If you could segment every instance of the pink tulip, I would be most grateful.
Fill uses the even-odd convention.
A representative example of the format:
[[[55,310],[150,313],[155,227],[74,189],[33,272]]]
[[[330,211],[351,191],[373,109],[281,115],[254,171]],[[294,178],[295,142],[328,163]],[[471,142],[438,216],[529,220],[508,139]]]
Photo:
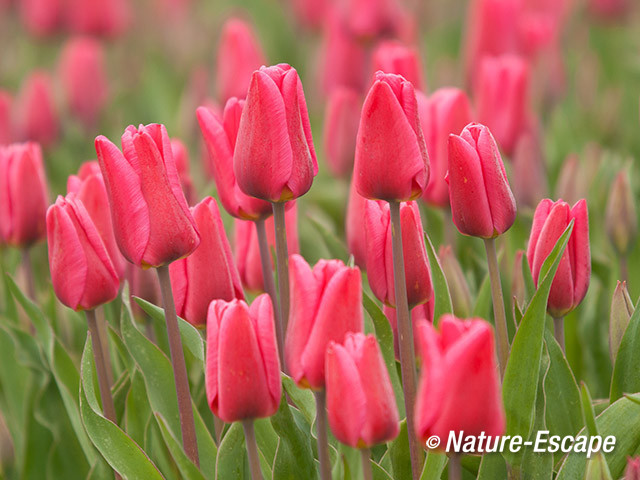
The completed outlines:
[[[13,102],[12,98],[8,92],[0,90],[0,146],[12,143],[13,135],[12,106]]]
[[[505,429],[505,415],[502,402],[495,355],[492,327],[482,319],[460,320],[448,314],[440,318],[439,333],[429,322],[420,322],[416,329],[422,358],[422,368],[415,408],[415,430],[418,437],[424,441],[431,436],[439,437],[441,449],[445,446],[450,433],[478,436],[482,433],[492,437],[502,435]]]
[[[188,150],[182,141],[178,139],[171,139],[171,147],[178,174],[183,191],[188,204],[196,203],[196,194],[190,172],[190,164]]]
[[[22,22],[30,33],[39,36],[45,36],[53,34],[60,27],[63,20],[63,0],[20,0],[19,4],[20,15]]]
[[[279,202],[291,200],[305,194],[309,189],[318,169],[305,98],[300,80],[295,69],[285,64],[261,68],[253,73],[245,106],[242,112],[237,136],[238,140],[234,153],[234,170],[239,187],[245,194],[268,201]]]
[[[429,178],[429,161],[419,117],[416,97],[413,86],[399,75],[376,72],[376,79],[367,96],[363,106],[357,139],[354,172],[357,191],[366,198],[390,201],[405,201],[415,199],[422,195]]]
[[[17,136],[22,140],[31,140],[41,143],[44,148],[50,145],[56,140],[58,134],[58,115],[54,103],[52,81],[48,73],[40,71],[35,71],[28,76],[23,85],[15,105]]]
[[[529,109],[529,91],[530,75],[528,63],[518,56],[504,56],[502,57],[486,57],[481,63],[474,92],[479,122],[485,124],[491,129],[504,152],[509,155],[513,152],[518,139],[528,125]]]
[[[513,185],[514,194],[518,205],[534,208],[542,198],[548,194],[548,188],[544,154],[539,132],[534,127],[527,130],[520,136],[515,148],[512,159]]]
[[[98,41],[88,37],[77,37],[67,42],[62,53],[59,66],[60,75],[67,103],[72,113],[84,123],[90,126],[94,125],[99,114],[108,98],[108,86],[104,63],[104,52],[102,46]]]
[[[207,310],[211,301],[218,299],[229,301],[235,298],[243,300],[244,296],[237,268],[234,263],[229,243],[222,222],[216,201],[211,197],[207,197],[191,209],[201,240],[199,247],[188,257],[172,263],[169,268],[177,313],[195,326],[206,326]]]
[[[426,91],[426,83],[424,78],[422,62],[417,48],[405,45],[399,41],[393,40],[386,40],[379,43],[373,53],[372,62],[374,72],[379,71],[400,75],[413,84],[414,88],[421,91]]]
[[[572,207],[561,200],[554,202],[549,199],[543,199],[536,209],[527,250],[527,258],[535,284],[538,285],[540,272],[543,263],[570,222],[574,220],[574,227],[552,283],[547,308],[550,314],[555,318],[561,318],[578,306],[586,294],[589,285],[591,273],[591,261],[589,241],[589,232],[587,202],[583,199],[579,201]]]
[[[325,364],[328,419],[331,430],[339,441],[355,448],[366,448],[395,439],[399,432],[399,415],[391,382],[379,347],[374,335],[365,336],[361,333],[347,333],[343,346],[332,341],[327,348]]]
[[[467,124],[471,122],[472,114],[469,101],[464,91],[451,87],[439,89],[427,98],[422,93],[417,94],[418,105],[420,118],[429,156],[431,170],[428,184],[422,198],[428,203],[435,206],[444,207],[449,206],[449,188],[445,180],[448,168],[448,142],[450,134],[459,134]]]
[[[411,323],[414,329],[418,322],[425,320],[431,323],[433,322],[434,310],[434,295],[425,303],[414,307],[411,311]],[[383,305],[383,312],[389,322],[392,330],[394,341],[394,351],[396,360],[400,361],[399,346],[397,324],[397,313],[395,308],[387,305]],[[414,346],[416,350],[418,345],[416,336],[414,334]]]
[[[234,299],[230,302],[219,300],[212,301],[208,311],[207,328],[206,375],[205,381],[208,403],[213,413],[226,422],[272,416],[278,410],[281,394],[280,365],[274,328],[273,309],[268,295],[264,294],[256,298],[250,308],[243,300]]]
[[[217,79],[218,97],[223,103],[232,97],[245,98],[250,84],[252,73],[266,63],[264,54],[250,24],[238,18],[231,18],[224,23],[217,55]]]
[[[346,0],[343,4],[343,17],[347,23],[349,30],[362,39],[370,39],[396,33],[403,14],[402,10],[397,0]]]
[[[356,141],[360,118],[361,102],[359,94],[354,90],[343,87],[337,87],[330,96],[326,110],[324,128],[324,147],[328,165],[333,175],[340,177],[349,176],[352,172],[356,145]]]
[[[211,109],[204,107],[198,107],[197,116],[205,143],[208,151],[207,166],[216,183],[218,195],[223,206],[228,213],[234,217],[249,220],[255,220],[267,217],[272,214],[272,208],[270,203],[249,196],[242,192],[237,182],[233,168],[233,157],[240,120],[245,102],[232,97],[227,101],[222,116],[218,116]]]
[[[366,269],[367,245],[365,227],[365,211],[368,200],[359,194],[355,186],[355,177],[352,177],[349,194],[346,216],[346,221],[345,230],[348,249],[350,254],[354,256],[355,263],[362,269]]]
[[[46,234],[45,216],[48,205],[48,192],[45,173],[40,146],[32,142],[23,144],[15,144],[5,147],[0,147],[0,237],[4,243],[14,246],[27,247],[44,238]]]
[[[129,25],[131,18],[131,7],[128,0],[109,0],[107,3],[102,0],[67,0],[67,20],[68,26],[71,32],[81,34],[85,34],[100,35],[108,37],[114,37],[122,33]]]
[[[118,276],[122,279],[125,273],[126,261],[119,249],[114,235],[112,218],[110,213],[108,195],[98,161],[91,161],[83,164],[79,170],[78,175],[71,175],[67,181],[67,193],[74,193],[76,198],[81,201],[100,235]]]
[[[366,261],[368,278],[371,289],[378,299],[389,306],[396,306],[392,248],[392,230],[388,203],[369,201],[366,206],[365,215],[365,227],[367,247],[367,257]],[[414,201],[400,205],[400,215],[403,251],[408,304],[410,308],[428,301],[433,298],[430,268],[425,246],[424,235],[418,205]]]
[[[263,292],[265,288],[262,273],[258,239],[255,222],[236,219],[234,224],[235,228],[234,242],[235,246],[234,255],[242,283],[250,292]],[[289,254],[297,254],[300,250],[299,246],[297,222],[297,208],[295,204],[285,211],[285,220],[287,236],[287,245]],[[273,216],[265,219],[265,227],[267,235],[267,241],[270,251],[275,251],[275,230]]]
[[[342,343],[348,332],[363,332],[363,321],[361,279],[359,268],[348,268],[340,260],[320,260],[312,269],[300,255],[292,255],[289,260],[289,268],[291,288],[290,316],[285,339],[285,353],[286,363],[293,379],[299,386],[316,390],[324,389],[325,383],[325,351],[331,341]]]
[[[507,231],[514,222],[516,214],[516,206],[497,145],[488,128],[475,122],[465,127],[460,136],[450,134],[448,147],[449,155],[449,169],[447,177],[453,220],[461,234],[485,238],[493,238]]]
[[[200,242],[200,237],[182,191],[168,135],[163,125],[153,124],[145,126],[141,125],[136,129],[133,125],[127,128],[122,137],[123,153],[104,136],[96,137],[95,146],[107,189],[113,219],[115,236],[122,253],[129,261],[139,266],[154,267],[166,265],[193,252]]]
[[[82,202],[75,198],[73,194],[69,194],[66,199],[59,195],[56,203],[47,210],[46,219],[50,271],[54,290],[61,302],[74,310],[91,310],[104,303],[111,301],[118,295],[119,280],[108,253],[96,228]]]
[[[640,457],[636,456],[637,457],[627,457],[627,465],[625,470],[624,479],[627,480],[640,480]]]

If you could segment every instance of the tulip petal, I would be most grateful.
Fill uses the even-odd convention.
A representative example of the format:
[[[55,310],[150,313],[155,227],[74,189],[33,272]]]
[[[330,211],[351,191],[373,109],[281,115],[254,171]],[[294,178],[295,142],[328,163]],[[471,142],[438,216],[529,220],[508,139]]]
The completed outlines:
[[[389,240],[390,234],[389,221],[390,223],[389,207],[383,203],[369,200],[365,200],[365,212],[364,223],[366,243],[366,256],[367,276],[371,289],[377,298],[386,303],[388,301],[395,305],[395,301],[390,297],[393,293],[393,270],[388,274],[387,269],[390,263],[393,269],[392,257]],[[389,276],[392,280],[389,285]]]
[[[571,264],[571,269],[573,273],[574,289],[573,301],[575,306],[582,301],[588,289],[591,275],[591,261],[589,237],[588,213],[586,200],[582,199],[575,204],[571,211],[571,216],[575,219],[574,228],[570,239],[571,245],[566,248],[572,253]]]
[[[281,397],[282,389],[281,385],[280,364],[275,332],[273,307],[270,298],[268,294],[262,294],[255,299],[250,308],[250,314],[252,319],[255,323],[256,332],[265,372],[268,388],[272,398],[274,407],[274,413],[279,404]]]

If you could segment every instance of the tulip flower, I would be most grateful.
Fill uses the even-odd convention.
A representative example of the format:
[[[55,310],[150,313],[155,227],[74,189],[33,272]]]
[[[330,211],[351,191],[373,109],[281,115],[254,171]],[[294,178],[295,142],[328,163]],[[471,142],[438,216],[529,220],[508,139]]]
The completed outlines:
[[[390,201],[406,201],[415,199],[422,195],[429,178],[429,164],[425,142],[418,114],[417,101],[413,86],[399,75],[376,72],[376,79],[365,100],[361,116],[357,139],[354,172],[357,191],[366,198]]]
[[[625,281],[628,277],[626,261],[627,257],[634,245],[637,234],[637,214],[635,206],[633,191],[631,187],[628,173],[623,169],[617,175],[611,187],[606,207],[605,222],[605,229],[610,240],[620,259],[621,269],[621,275]]]
[[[13,138],[13,132],[12,109],[13,102],[12,98],[8,92],[0,90],[0,146],[10,144]]]
[[[245,98],[252,77],[252,73],[266,63],[265,57],[250,24],[238,18],[231,18],[224,23],[217,55],[217,61],[216,65],[218,97],[223,103],[232,97]]]
[[[19,2],[15,2],[19,7],[20,16],[23,24],[29,32],[37,36],[45,36],[53,34],[61,25],[64,13],[62,0],[22,0]]]
[[[101,43],[89,37],[77,37],[67,42],[62,52],[59,67],[60,76],[67,103],[71,113],[88,126],[93,126],[108,97],[108,86],[104,64],[104,54]]]
[[[475,318],[462,320],[448,314],[441,317],[439,324],[439,333],[429,322],[421,322],[416,329],[423,362],[415,412],[416,424],[415,433],[423,442],[433,435],[441,439],[440,448],[444,448],[451,431],[458,435],[461,431],[466,436],[477,436],[482,433],[490,438],[502,435],[505,429],[505,417],[495,359],[492,327],[484,320]]]
[[[451,246],[441,246],[438,253],[439,260],[449,288],[453,309],[453,313],[460,318],[468,317],[472,312],[473,306],[473,302],[466,278]]]
[[[22,140],[31,140],[41,143],[43,147],[50,146],[56,139],[58,135],[58,117],[53,98],[51,78],[49,74],[41,71],[35,71],[29,75],[23,84],[15,104],[17,136]]]
[[[207,309],[212,300],[219,299],[230,301],[235,298],[244,299],[240,278],[232,256],[231,250],[220,215],[216,201],[212,197],[208,197],[190,209],[201,237],[200,245],[190,256],[172,263],[169,268],[177,313],[195,326],[205,326],[207,317]]]
[[[403,13],[397,0],[349,0],[343,3],[343,17],[349,29],[353,34],[362,39],[371,39],[395,33],[396,32]]]
[[[360,97],[357,91],[343,87],[338,87],[331,93],[327,104],[324,127],[324,145],[328,166],[333,175],[339,177],[346,177],[352,174],[357,134],[359,125],[361,104]]]
[[[533,208],[548,194],[548,188],[544,154],[539,133],[535,127],[524,132],[519,138],[516,145],[512,160],[513,170],[513,189],[517,205],[525,206]]]
[[[346,236],[349,253],[354,256],[355,263],[361,268],[366,269],[367,244],[366,240],[365,223],[365,213],[368,200],[359,194],[355,186],[355,177],[352,177],[349,193],[345,226]]]
[[[110,0],[108,3],[101,0],[67,0],[67,7],[66,5],[68,27],[74,33],[83,34],[100,35],[108,37],[114,37],[122,33],[129,25],[131,18],[131,7],[128,0]]]
[[[371,466],[368,460],[370,455],[369,448],[375,445],[393,440],[399,433],[399,415],[388,372],[375,336],[361,333],[348,333],[342,346],[332,341],[327,348],[325,361],[327,408],[330,428],[338,440],[354,448],[362,449],[364,469],[370,470]]]
[[[298,23],[305,28],[315,30],[319,29],[324,23],[331,4],[330,0],[291,0],[291,7]]]
[[[366,261],[369,284],[376,297],[385,304],[391,306],[396,305],[392,251],[392,228],[390,218],[389,206],[382,202],[368,201],[365,210],[365,230],[367,249]],[[416,202],[409,202],[401,205],[400,209],[402,240],[405,269],[405,278],[409,309],[426,302],[433,298],[433,292],[429,262],[427,256],[423,230],[418,206]]]
[[[625,470],[624,479],[627,480],[640,480],[640,457],[636,456],[637,457],[627,457],[627,465]]]
[[[609,343],[610,355],[612,364],[615,364],[616,357],[623,337],[630,321],[631,316],[634,314],[635,308],[627,289],[626,282],[622,282],[618,281],[613,294],[610,311],[609,324]]]
[[[77,175],[71,175],[67,182],[67,193],[74,193],[77,199],[84,205],[101,237],[119,278],[123,278],[126,266],[126,262],[119,249],[114,235],[112,218],[110,213],[108,195],[99,165],[97,161],[83,163]]]
[[[181,185],[188,204],[195,203],[196,194],[190,172],[190,164],[188,150],[182,141],[178,139],[171,139],[171,148]]]
[[[384,40],[379,43],[375,49],[372,56],[373,72],[381,71],[402,76],[418,90],[422,91],[426,91],[426,83],[424,79],[423,67],[418,49],[414,47],[407,46],[400,42],[395,40]]]
[[[434,297],[433,297],[425,303],[417,306],[411,309],[411,321],[412,329],[414,329],[417,323],[423,320],[433,322],[434,310]],[[387,305],[383,305],[383,312],[391,327],[394,340],[394,351],[396,360],[400,360],[397,320],[397,313],[395,308]],[[416,337],[414,335],[414,348],[417,347]]]
[[[529,89],[530,77],[529,66],[525,60],[517,56],[485,57],[479,67],[478,78],[475,84],[474,95],[476,101],[477,115],[479,122],[488,126],[494,134],[500,146],[507,155],[511,155],[518,139],[528,124],[529,108]]]
[[[586,294],[589,285],[591,273],[591,261],[589,241],[589,232],[587,202],[583,199],[577,202],[573,207],[561,200],[554,202],[549,199],[545,199],[540,202],[535,212],[527,252],[527,258],[536,288],[540,280],[539,276],[542,265],[564,231],[573,219],[575,223],[572,232],[552,283],[546,310],[554,318],[556,326],[556,336],[560,344],[563,345],[562,318],[568,313],[578,306]]]
[[[449,206],[449,189],[445,179],[448,167],[448,140],[450,134],[459,134],[471,120],[472,114],[469,101],[464,91],[450,87],[437,90],[428,98],[421,93],[417,93],[418,108],[423,132],[429,156],[431,170],[429,180],[422,198],[428,203],[435,206],[445,207]]]

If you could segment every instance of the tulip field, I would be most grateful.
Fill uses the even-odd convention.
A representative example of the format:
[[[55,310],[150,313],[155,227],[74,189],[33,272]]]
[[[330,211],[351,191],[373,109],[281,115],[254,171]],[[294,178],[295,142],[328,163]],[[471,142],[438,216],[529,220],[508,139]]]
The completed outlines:
[[[640,480],[640,256],[637,203],[640,196],[640,3],[623,0],[0,0],[0,480],[469,480]]]

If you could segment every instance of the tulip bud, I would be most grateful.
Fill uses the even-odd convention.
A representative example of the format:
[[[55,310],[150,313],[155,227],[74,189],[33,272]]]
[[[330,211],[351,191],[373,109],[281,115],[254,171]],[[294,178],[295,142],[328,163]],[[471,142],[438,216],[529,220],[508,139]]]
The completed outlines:
[[[399,432],[399,415],[388,372],[375,336],[358,333],[347,333],[343,346],[332,341],[327,348],[325,361],[328,419],[331,430],[339,441],[354,448],[366,448],[395,439]]]
[[[104,136],[96,137],[95,144],[98,158],[108,192],[114,227],[114,233],[120,249],[125,258],[138,266],[155,267],[166,265],[193,252],[200,242],[200,237],[181,188],[168,134],[163,125],[152,124],[146,126],[140,125],[137,130],[133,125],[127,128],[122,137],[122,152]]]
[[[417,94],[419,113],[430,161],[430,175],[428,183],[422,198],[431,205],[445,207],[449,205],[449,189],[445,179],[448,168],[448,142],[450,134],[459,134],[467,124],[471,121],[472,115],[469,101],[464,91],[454,88],[442,88],[435,92],[428,98],[421,93]]]
[[[258,236],[255,222],[236,219],[234,223],[235,232],[234,239],[234,255],[242,283],[247,290],[254,292],[264,292],[265,290],[259,246]],[[297,222],[297,207],[294,201],[292,206],[285,211],[285,221],[287,236],[287,246],[289,255],[296,254],[300,252]],[[264,219],[269,251],[275,251],[275,229],[273,216]],[[273,260],[270,256],[273,269]]]
[[[234,155],[234,170],[239,187],[247,195],[273,202],[281,202],[291,200],[305,194],[309,189],[318,169],[307,109],[301,82],[295,69],[285,63],[274,66],[261,68],[253,73],[245,106],[242,112]]]
[[[527,252],[527,258],[536,288],[538,284],[540,271],[543,263],[572,219],[575,221],[572,233],[564,252],[552,283],[547,306],[548,313],[556,319],[564,316],[580,304],[586,293],[589,285],[591,272],[591,261],[589,241],[589,232],[587,204],[584,199],[579,201],[572,207],[561,200],[554,202],[549,199],[545,199],[540,202],[535,212]]]
[[[513,181],[515,198],[518,205],[534,208],[548,193],[547,177],[546,173],[544,157],[538,131],[525,131],[517,141],[512,161],[513,169]]]
[[[386,73],[396,74],[401,76],[409,82],[413,84],[414,88],[420,91],[426,91],[426,83],[424,79],[422,62],[417,48],[404,45],[400,42],[395,40],[384,40],[379,43],[373,53],[372,61],[373,67],[373,72],[382,71]]]
[[[636,456],[637,457],[627,457],[627,465],[625,471],[624,480],[640,480],[640,457]]]
[[[366,269],[366,263],[367,247],[365,227],[365,215],[367,200],[358,193],[355,184],[355,177],[352,177],[349,193],[347,209],[345,230],[348,249],[350,254],[354,256],[355,264],[361,268]]]
[[[618,281],[612,299],[609,323],[609,341],[610,353],[612,364],[614,363],[623,337],[635,308],[627,290],[626,282],[622,282]]]
[[[80,201],[74,198],[74,193],[65,198],[59,196],[55,204],[48,209],[46,215],[46,224],[48,244],[49,263],[54,291],[62,303],[76,311],[93,309],[102,304],[111,301],[118,295],[119,279],[100,236],[88,213]]]
[[[104,66],[104,54],[101,43],[89,37],[77,37],[67,42],[60,58],[59,71],[67,103],[72,114],[89,126],[93,126],[100,111],[108,98],[108,86]]]
[[[400,6],[396,0],[347,0],[343,5],[343,16],[351,32],[362,39],[370,39],[395,33],[402,16],[402,11]]]
[[[85,34],[100,35],[108,37],[114,37],[122,33],[127,27],[130,22],[131,12],[131,8],[129,4],[129,0],[109,0],[107,3],[102,0],[66,0],[67,4],[67,20],[69,29],[74,33]]]
[[[453,307],[454,314],[462,319],[472,315],[473,303],[468,284],[461,267],[451,247],[452,246],[441,246],[439,250],[439,260],[448,285]]]
[[[419,117],[416,97],[413,86],[401,77],[397,75],[376,72],[376,79],[367,96],[363,106],[357,139],[354,172],[357,191],[366,198],[390,201],[405,201],[417,199],[423,192],[429,180],[429,162],[424,138]]]
[[[319,29],[324,23],[331,4],[330,0],[291,0],[291,7],[298,23],[305,28],[315,30]]]
[[[417,306],[411,309],[411,320],[412,328],[414,328],[420,321],[425,320],[431,323],[433,322],[434,312],[434,298],[433,296],[425,303]],[[383,312],[389,322],[393,334],[394,342],[394,351],[396,360],[400,361],[399,346],[397,323],[397,313],[396,308],[387,305],[383,305]],[[414,334],[414,349],[417,349],[417,339]]]
[[[250,307],[242,300],[235,299],[229,302],[222,300],[214,300],[208,308],[207,328],[206,376],[205,380],[207,399],[212,412],[225,422],[230,422],[271,416],[277,411],[281,396],[280,364],[275,335],[273,309],[268,295],[264,294],[256,298]]]
[[[483,59],[474,91],[474,96],[476,100],[478,120],[490,128],[504,152],[509,156],[513,151],[519,136],[526,127],[528,117],[529,87],[529,80],[530,76],[529,67],[525,60],[516,56],[505,56],[501,57],[490,57]]]
[[[300,255],[292,255],[289,259],[289,269],[291,286],[290,313],[285,342],[285,352],[286,364],[294,381],[301,387],[317,390],[323,389],[325,385],[325,351],[330,341],[343,342],[348,332],[363,332],[363,322],[362,297],[360,270],[356,267],[350,269],[338,260],[320,260],[312,269]]]
[[[15,106],[17,135],[22,140],[31,140],[41,143],[44,148],[50,145],[56,140],[58,134],[58,115],[53,101],[52,82],[49,73],[37,71],[29,75],[23,84]]]
[[[216,63],[218,98],[223,103],[232,97],[245,98],[249,87],[253,72],[266,63],[264,54],[250,24],[238,18],[230,18],[224,24],[218,49]]]
[[[24,144],[13,144],[7,147],[0,147],[0,237],[4,243],[19,247],[27,247],[44,238],[46,233],[45,217],[48,205],[48,194],[41,150],[38,144],[29,142]]]
[[[356,146],[356,141],[360,118],[361,102],[360,97],[356,91],[343,87],[338,87],[330,95],[327,105],[324,128],[324,145],[328,166],[333,175],[339,177],[347,177],[352,173]]]
[[[242,192],[237,182],[233,168],[233,158],[240,119],[245,102],[232,97],[227,101],[222,116],[218,116],[210,109],[206,107],[198,107],[197,115],[202,133],[208,152],[208,160],[206,164],[216,183],[219,198],[226,211],[234,217],[249,220],[254,220],[267,217],[272,214],[272,207],[270,203],[249,196]]]
[[[606,208],[605,223],[605,229],[615,249],[620,256],[624,256],[629,253],[635,242],[637,231],[637,216],[633,194],[629,179],[627,172],[624,170],[619,172],[614,181],[611,188]]]
[[[448,147],[449,157],[449,169],[447,177],[453,220],[461,234],[485,238],[493,238],[506,232],[514,222],[516,214],[516,205],[498,148],[488,128],[480,124],[472,123],[465,127],[460,136],[450,134]]]
[[[7,145],[12,142],[13,136],[12,107],[13,100],[7,91],[0,90],[0,146]]]
[[[481,434],[492,437],[502,435],[505,429],[505,414],[502,401],[494,348],[494,337],[491,325],[482,319],[459,320],[449,313],[440,318],[438,333],[429,322],[420,322],[416,330],[422,358],[422,367],[415,405],[415,433],[423,441],[432,436],[440,437],[440,448],[444,448],[450,432],[460,434],[477,436]]]
[[[61,25],[63,18],[63,0],[22,0],[19,2],[15,2],[19,7],[21,20],[28,31],[32,34],[38,36],[45,36],[53,34]]]
[[[367,255],[366,259],[368,278],[371,289],[378,299],[389,306],[396,306],[392,248],[392,228],[388,203],[368,201],[365,212],[365,229],[367,249]],[[418,205],[414,202],[409,202],[400,205],[400,215],[407,296],[409,308],[424,303],[433,297],[433,292],[429,262],[427,256],[422,225]]]
[[[188,204],[194,203],[196,199],[196,194],[190,172],[190,166],[188,150],[182,141],[178,139],[171,139],[171,148],[181,185]]]

